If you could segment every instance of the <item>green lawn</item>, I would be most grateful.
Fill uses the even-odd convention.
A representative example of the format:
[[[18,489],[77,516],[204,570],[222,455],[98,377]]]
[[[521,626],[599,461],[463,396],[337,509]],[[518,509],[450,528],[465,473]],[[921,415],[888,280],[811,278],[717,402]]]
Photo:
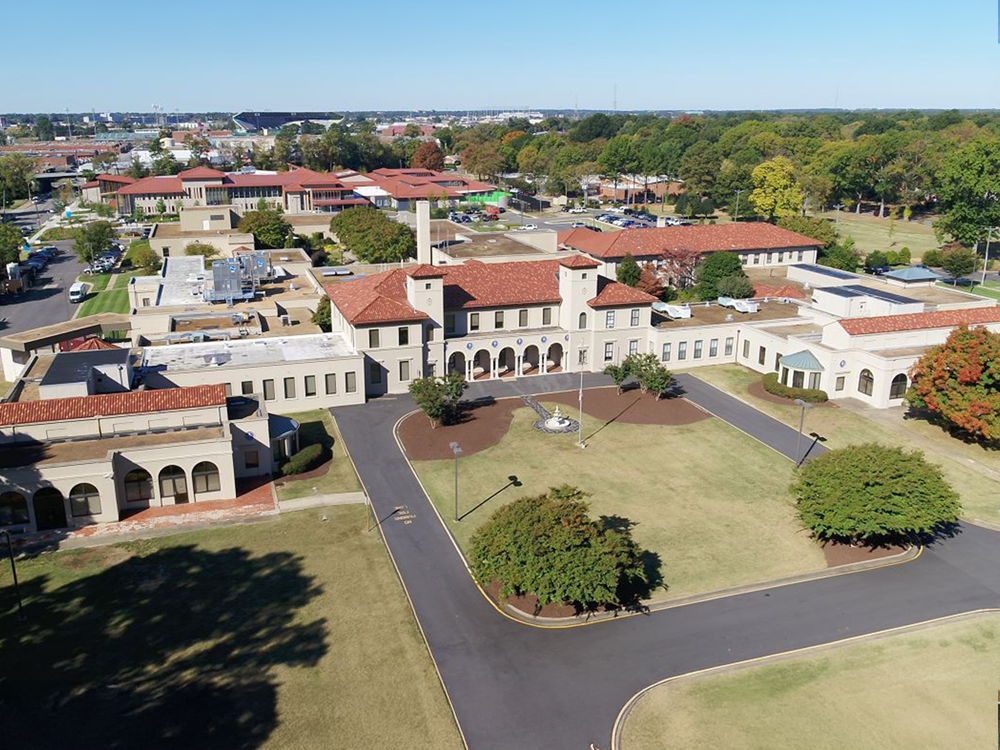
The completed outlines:
[[[297,480],[277,488],[278,500],[288,500],[315,495],[360,491],[361,486],[344,446],[335,422],[327,410],[320,409],[310,411],[294,413],[287,415],[300,423],[300,449],[316,442],[325,444],[333,456],[325,475],[309,479]]]
[[[816,432],[827,439],[826,447],[833,448],[866,442],[877,442],[922,450],[929,460],[941,466],[945,476],[962,497],[964,516],[999,522],[1000,517],[998,510],[1000,493],[1000,451],[987,449],[955,438],[939,427],[920,419],[902,420],[900,407],[887,410],[868,409],[866,417],[845,407],[833,408],[819,407],[807,411],[805,432]],[[774,404],[752,396],[747,391],[747,386],[761,378],[760,374],[738,365],[720,365],[693,369],[690,374],[740,398],[764,412],[797,429],[800,411],[795,405]]]
[[[397,577],[378,533],[367,533],[364,507],[342,506],[282,515],[277,519],[86,550],[41,555],[17,564],[28,621],[16,623],[9,567],[0,565],[0,713],[7,747],[201,748],[212,747],[273,749],[330,748],[460,749],[462,744],[449,707]]]
[[[105,312],[116,313],[127,313],[129,309],[128,289],[123,285],[121,288],[108,289],[94,294],[92,289],[91,294],[79,307],[76,317],[80,318]],[[109,282],[105,281],[105,286]]]
[[[892,236],[889,235],[891,223],[888,218],[879,219],[870,215],[859,216],[847,211],[841,211],[839,218],[839,233],[842,238],[850,237],[854,239],[856,248],[864,255],[876,250],[887,251],[898,251],[905,247],[911,250],[911,261],[916,262],[928,250],[941,248],[930,223],[907,222],[901,219],[896,220]],[[814,215],[837,222],[837,211],[830,211]]]
[[[995,283],[989,282],[985,285],[977,283],[972,286],[958,286],[944,282],[937,282],[936,286],[948,289],[955,289],[991,299],[1000,300],[1000,289],[997,289]]]
[[[438,510],[465,549],[473,532],[501,505],[521,496],[545,492],[550,486],[569,483],[591,493],[591,516],[621,516],[633,522],[636,542],[660,557],[661,573],[669,590],[654,592],[653,600],[692,594],[824,568],[823,553],[800,526],[787,490],[792,478],[792,463],[716,418],[684,426],[666,427],[612,423],[595,433],[584,450],[576,448],[574,435],[545,435],[532,428],[535,413],[525,407],[515,411],[510,430],[498,445],[460,459],[461,512],[468,514],[458,523],[453,522],[453,461],[414,461],[414,467]],[[517,475],[522,487],[509,486],[509,475]],[[597,430],[592,421],[588,431]]]
[[[641,696],[624,724],[621,747],[626,750],[668,750],[672,748],[739,748],[747,750],[807,747],[811,750],[883,750],[887,748],[988,748],[996,738],[992,704],[1000,662],[1000,618],[992,615],[971,620],[943,623],[928,628],[869,641],[846,644],[813,654],[749,668],[666,683]]]

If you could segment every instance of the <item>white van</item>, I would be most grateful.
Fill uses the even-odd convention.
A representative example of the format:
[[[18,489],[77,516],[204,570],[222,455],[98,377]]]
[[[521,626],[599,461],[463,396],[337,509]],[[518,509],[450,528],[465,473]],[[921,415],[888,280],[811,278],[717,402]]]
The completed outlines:
[[[78,303],[83,301],[86,295],[86,287],[84,283],[80,282],[75,282],[70,286],[68,297],[70,303]]]

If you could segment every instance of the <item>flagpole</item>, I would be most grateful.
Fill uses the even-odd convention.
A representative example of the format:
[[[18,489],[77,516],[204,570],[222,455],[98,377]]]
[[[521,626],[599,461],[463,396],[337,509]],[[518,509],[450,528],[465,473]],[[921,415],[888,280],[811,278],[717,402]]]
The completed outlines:
[[[583,399],[583,385],[584,371],[581,366],[580,375],[580,382],[578,398],[579,409],[578,428],[578,447],[582,448],[586,447],[582,437],[583,421],[583,413],[582,409]]]

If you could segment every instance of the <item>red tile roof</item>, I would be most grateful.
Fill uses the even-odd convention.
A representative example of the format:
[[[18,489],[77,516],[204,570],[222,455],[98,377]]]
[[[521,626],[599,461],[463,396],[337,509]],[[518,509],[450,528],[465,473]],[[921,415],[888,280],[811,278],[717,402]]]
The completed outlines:
[[[57,399],[17,402],[0,404],[0,426],[7,426],[77,419],[168,411],[226,405],[225,384],[215,384],[190,387],[127,392],[116,394],[105,394]]]
[[[352,325],[359,325],[406,321],[423,319],[429,316],[411,307],[407,300],[405,284],[406,272],[399,269],[389,271],[352,280],[328,284],[325,289],[330,300]]]
[[[604,259],[622,258],[629,252],[635,257],[658,256],[673,249],[686,249],[701,252],[784,249],[788,248],[817,247],[822,243],[794,232],[766,223],[725,224],[637,229],[626,229],[619,232],[597,233],[585,228],[574,229],[558,233],[559,244]]]
[[[96,337],[90,337],[66,349],[65,351],[78,352],[82,351],[105,350],[118,349],[115,345]]]
[[[596,260],[580,255],[572,255],[559,261],[559,265],[569,268],[597,268],[601,265]]]
[[[182,180],[187,179],[222,179],[226,177],[226,173],[207,167],[197,167],[180,172],[178,175]]]
[[[133,178],[125,175],[120,175],[104,173],[96,175],[95,180],[100,181],[112,182],[124,184],[131,184],[137,181]]]
[[[838,322],[849,335],[867,335],[940,328],[950,328],[962,325],[972,325],[992,323],[1000,323],[1000,306],[983,308],[974,308],[907,314],[845,319]]]
[[[442,196],[456,197],[470,193],[492,192],[496,189],[493,185],[469,179],[453,173],[448,173],[427,169],[393,169],[383,168],[364,175],[365,178],[397,199],[424,198],[438,198]],[[362,181],[352,181],[352,184],[366,184]]]
[[[155,176],[141,179],[132,184],[127,185],[117,191],[118,194],[127,195],[171,195],[184,193],[180,178],[173,176]]]
[[[753,282],[754,298],[773,297],[803,299],[807,299],[807,295],[800,287],[789,285],[773,286],[761,283]]]
[[[439,278],[445,276],[445,272],[443,268],[439,266],[438,267],[428,264],[422,264],[406,269],[406,274],[413,278]]]
[[[81,189],[86,189],[95,187],[99,187],[99,183],[96,179],[85,183],[81,186]]]
[[[637,305],[648,305],[657,301],[656,297],[624,284],[601,277],[599,280],[598,295],[587,302],[591,308],[598,308]]]

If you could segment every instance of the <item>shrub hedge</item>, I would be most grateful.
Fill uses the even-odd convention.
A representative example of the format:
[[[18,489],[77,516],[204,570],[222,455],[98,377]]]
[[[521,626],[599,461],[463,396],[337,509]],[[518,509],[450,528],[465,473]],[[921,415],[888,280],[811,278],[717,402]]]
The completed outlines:
[[[317,467],[325,461],[328,457],[327,452],[321,444],[317,443],[313,443],[304,447],[290,458],[282,465],[281,470],[284,476],[303,473]]]
[[[798,388],[787,386],[780,383],[776,373],[767,373],[763,379],[763,386],[765,391],[774,395],[790,399],[794,399],[798,398],[810,403],[820,403],[828,401],[828,396],[826,392],[818,389]]]

